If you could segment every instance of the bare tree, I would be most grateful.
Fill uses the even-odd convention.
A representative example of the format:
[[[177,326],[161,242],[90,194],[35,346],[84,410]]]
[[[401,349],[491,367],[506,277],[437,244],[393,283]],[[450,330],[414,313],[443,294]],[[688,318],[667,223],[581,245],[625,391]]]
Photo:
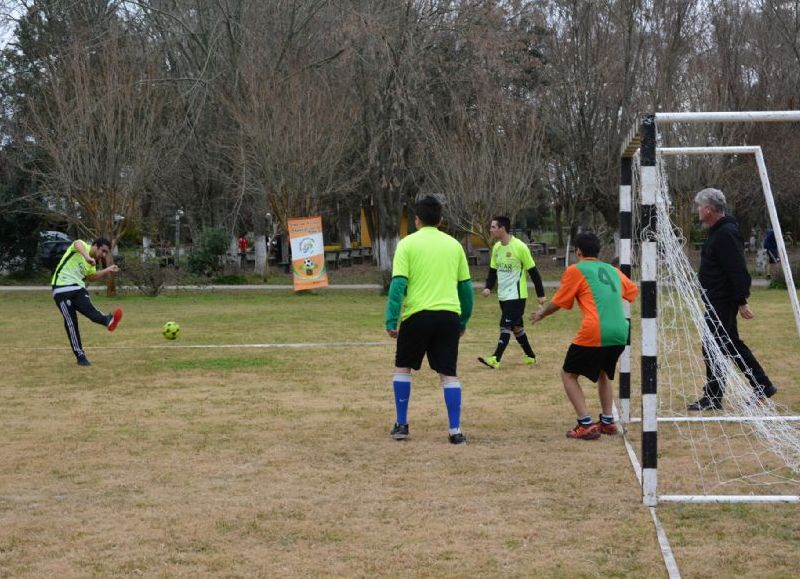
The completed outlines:
[[[446,200],[445,209],[449,224],[462,232],[479,236],[490,246],[489,224],[493,215],[508,215],[513,221],[519,211],[532,205],[534,201],[534,188],[541,171],[540,147],[542,134],[540,125],[530,110],[514,110],[494,100],[479,107],[473,105],[468,113],[463,106],[452,112],[448,122],[434,124],[428,132],[428,146],[422,160],[426,178],[422,190],[443,194]]]
[[[119,26],[111,24],[102,36],[85,39],[77,35],[65,49],[56,65],[48,70],[44,88],[47,97],[32,103],[27,130],[35,146],[46,153],[47,162],[42,164],[37,176],[49,210],[84,234],[108,236],[114,247],[130,224],[138,219],[139,201],[163,153],[162,146],[169,124],[163,117],[164,97],[158,86],[150,82],[158,69],[156,59],[129,38]]]

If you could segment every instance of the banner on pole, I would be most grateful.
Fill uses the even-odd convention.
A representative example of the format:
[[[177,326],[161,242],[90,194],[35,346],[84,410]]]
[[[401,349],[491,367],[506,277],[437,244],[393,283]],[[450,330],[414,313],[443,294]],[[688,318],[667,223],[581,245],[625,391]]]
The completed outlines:
[[[321,216],[304,218],[294,218],[288,219],[288,229],[292,259],[293,286],[295,291],[325,287],[329,286],[325,264],[324,247]]]

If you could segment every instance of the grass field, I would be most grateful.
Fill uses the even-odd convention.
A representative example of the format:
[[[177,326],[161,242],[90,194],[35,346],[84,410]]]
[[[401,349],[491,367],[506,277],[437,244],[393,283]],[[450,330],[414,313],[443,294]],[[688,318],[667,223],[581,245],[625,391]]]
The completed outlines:
[[[100,309],[122,305],[126,317],[113,335],[81,318],[84,343],[93,367],[76,367],[57,310],[47,293],[0,293],[0,344],[6,357],[0,387],[0,576],[428,576],[657,577],[666,576],[649,511],[640,505],[640,492],[620,437],[588,442],[567,440],[563,435],[575,420],[557,377],[564,353],[578,325],[578,312],[562,312],[529,330],[541,363],[524,368],[518,346],[512,342],[499,372],[479,366],[475,356],[490,354],[497,337],[497,300],[476,298],[476,313],[462,344],[459,373],[464,387],[463,426],[470,443],[461,448],[448,445],[443,397],[434,373],[425,368],[415,375],[410,409],[411,439],[398,444],[387,436],[395,415],[390,382],[394,344],[381,329],[385,299],[374,292],[328,292],[302,296],[274,290],[266,293],[180,293],[157,297],[93,298]],[[797,505],[663,506],[658,509],[684,577],[795,577],[800,566],[800,511]],[[764,316],[758,312],[781,312],[786,293],[761,290],[751,300],[758,318],[742,324],[741,333],[779,384],[781,402],[800,411],[796,387],[798,342],[789,313]],[[160,337],[160,326],[171,318],[182,324],[181,338],[173,344]],[[303,342],[357,342],[364,346],[249,347]],[[597,410],[596,392],[584,383],[593,412]]]

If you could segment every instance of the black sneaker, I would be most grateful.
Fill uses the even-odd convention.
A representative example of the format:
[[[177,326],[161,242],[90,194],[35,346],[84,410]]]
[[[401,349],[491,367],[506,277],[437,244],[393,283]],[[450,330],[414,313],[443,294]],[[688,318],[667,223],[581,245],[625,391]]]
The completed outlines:
[[[79,357],[77,360],[77,364],[80,366],[91,366],[91,364],[87,358],[85,357]]]
[[[766,404],[767,400],[776,394],[778,390],[774,385],[769,385],[764,387],[760,387],[754,392],[752,397],[748,402],[749,405],[754,406],[762,405]]]
[[[392,429],[390,434],[393,439],[398,440],[405,440],[409,435],[409,424],[401,425],[396,423]]]
[[[697,401],[686,406],[688,411],[694,411],[719,410],[722,408],[722,403],[720,399],[716,398],[711,398],[704,396]]]
[[[463,433],[459,432],[459,433],[449,435],[449,441],[451,444],[458,445],[465,444],[467,441],[466,437]]]
[[[774,385],[771,384],[763,388],[761,392],[757,392],[756,395],[758,399],[763,400],[770,398],[776,394],[778,390]]]

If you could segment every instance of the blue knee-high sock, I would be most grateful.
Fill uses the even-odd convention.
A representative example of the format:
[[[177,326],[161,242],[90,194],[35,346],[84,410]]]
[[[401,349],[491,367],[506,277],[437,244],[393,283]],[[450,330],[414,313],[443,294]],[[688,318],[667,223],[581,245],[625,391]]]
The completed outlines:
[[[444,383],[443,388],[444,398],[448,415],[450,433],[453,434],[460,432],[460,417],[461,409],[462,389],[459,381]]]
[[[393,386],[395,401],[397,418],[396,423],[402,425],[408,424],[408,420],[407,416],[411,387],[411,374],[393,374]]]

